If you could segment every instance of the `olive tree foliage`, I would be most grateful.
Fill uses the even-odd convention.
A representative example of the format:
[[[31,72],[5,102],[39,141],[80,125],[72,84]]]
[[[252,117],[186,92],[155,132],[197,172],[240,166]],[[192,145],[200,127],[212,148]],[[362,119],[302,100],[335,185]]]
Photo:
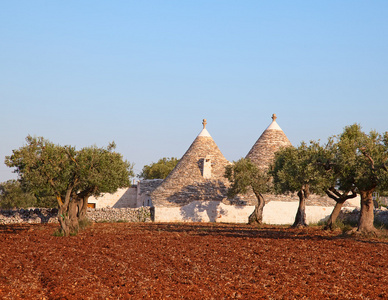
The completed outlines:
[[[354,186],[350,186],[340,190],[338,183],[338,174],[335,169],[333,163],[335,159],[336,151],[335,153],[336,145],[333,137],[330,137],[327,143],[321,146],[317,141],[310,142],[311,147],[316,149],[309,154],[313,155],[312,160],[316,162],[311,165],[318,170],[322,177],[322,183],[321,187],[329,198],[333,199],[336,203],[331,214],[326,222],[324,229],[332,229],[344,203],[346,200],[357,197]]]
[[[317,166],[317,159],[324,154],[324,148],[317,142],[313,141],[308,145],[302,142],[298,148],[290,147],[283,148],[276,152],[274,161],[270,172],[273,177],[273,181],[275,192],[279,194],[297,193],[299,200],[299,204],[295,220],[292,227],[302,227],[307,226],[305,209],[307,200],[311,193],[321,194],[330,187],[331,182],[326,170]]]
[[[0,208],[8,209],[17,208],[30,208],[34,207],[51,208],[57,207],[57,202],[54,196],[37,196],[27,190],[25,186],[22,185],[20,181],[16,180],[9,180],[0,184]]]
[[[226,166],[224,177],[228,179],[231,184],[228,190],[228,198],[233,198],[239,194],[246,194],[251,188],[257,199],[257,203],[254,211],[249,218],[249,224],[262,224],[263,210],[265,203],[263,194],[270,191],[271,183],[268,174],[260,170],[259,167],[252,163],[250,159],[242,158],[228,166]]]
[[[111,143],[107,148],[87,147],[77,151],[75,147],[57,145],[41,137],[35,137],[27,136],[25,146],[13,151],[12,156],[7,156],[5,162],[7,166],[14,167],[21,183],[32,193],[38,197],[49,196],[55,196],[59,207],[58,218],[64,236],[77,233],[79,229],[79,222],[86,218],[87,201],[90,196],[97,196],[103,193],[112,193],[121,187],[130,186],[129,176],[133,176],[132,167],[128,162],[123,160],[121,154],[114,152],[115,144]]]
[[[0,184],[0,208],[7,209],[17,208],[21,208],[36,207],[37,205],[37,198],[31,193],[24,191],[21,186],[20,182],[13,180],[9,180]]]
[[[279,193],[296,192],[300,200],[298,211],[293,226],[305,226],[305,201],[311,193],[320,194],[324,192],[337,202],[325,228],[331,228],[337,217],[343,204],[348,199],[353,198],[360,193],[361,211],[357,231],[364,233],[375,233],[374,220],[374,208],[372,195],[374,191],[384,192],[388,191],[388,132],[382,134],[372,131],[368,134],[364,133],[358,123],[344,128],[342,134],[329,138],[327,145],[322,146],[317,142],[310,142],[310,146],[302,142],[298,148],[286,148],[279,151],[275,154],[275,161],[271,173],[274,178],[274,189]]]
[[[169,174],[175,167],[179,161],[180,160],[174,157],[168,158],[163,158],[159,159],[157,163],[152,163],[149,165],[145,165],[142,170],[142,171],[138,176],[139,178],[148,179],[165,179]]]
[[[346,191],[354,190],[360,194],[360,203],[361,209],[358,227],[358,231],[364,233],[375,233],[375,228],[373,224],[374,218],[374,208],[372,194],[377,189],[381,191],[388,191],[388,131],[383,134],[372,131],[368,134],[364,133],[361,129],[361,125],[354,124],[345,128],[343,133],[335,137],[336,142],[333,146],[334,157],[330,162],[330,167],[333,171],[335,175],[339,189]]]

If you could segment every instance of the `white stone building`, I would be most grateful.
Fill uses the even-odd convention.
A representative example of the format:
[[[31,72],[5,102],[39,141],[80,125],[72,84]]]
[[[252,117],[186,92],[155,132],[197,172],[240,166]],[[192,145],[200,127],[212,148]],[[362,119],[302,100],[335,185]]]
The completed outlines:
[[[249,215],[253,212],[256,199],[252,192],[230,200],[226,195],[229,183],[224,177],[225,167],[230,163],[223,155],[206,128],[206,120],[204,120],[202,130],[182,157],[177,165],[165,180],[141,180],[133,188],[121,189],[114,194],[107,194],[97,198],[90,198],[89,204],[95,208],[110,207],[116,208],[150,206],[154,207],[154,221],[159,222],[212,222],[247,223]],[[276,115],[272,115],[272,123],[266,128],[249,152],[246,157],[263,169],[267,169],[273,160],[275,152],[282,147],[292,146],[287,137],[276,121]],[[266,203],[263,213],[263,222],[269,224],[292,224],[298,207],[298,197],[294,195],[286,196],[264,195]],[[331,214],[335,202],[327,197],[312,195],[306,204],[307,223],[316,223],[325,219]],[[351,203],[346,205],[354,207]]]

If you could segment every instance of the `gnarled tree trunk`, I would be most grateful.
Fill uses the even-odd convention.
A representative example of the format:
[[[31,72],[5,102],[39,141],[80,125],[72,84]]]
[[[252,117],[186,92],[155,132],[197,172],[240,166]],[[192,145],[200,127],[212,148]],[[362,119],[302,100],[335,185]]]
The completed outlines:
[[[79,200],[75,199],[71,199],[67,205],[66,203],[59,208],[58,213],[58,219],[64,236],[68,236],[72,234],[77,234],[79,230]]]
[[[58,213],[58,220],[60,224],[62,232],[64,236],[69,236],[70,234],[70,225],[68,209],[70,204],[71,199],[72,187],[69,187],[66,193],[64,201],[59,201],[63,203],[61,204],[60,202]]]
[[[77,196],[80,200],[78,206],[79,204],[79,213],[78,218],[79,216],[79,221],[87,220],[87,209],[88,201],[89,197],[97,191],[97,187],[96,186],[88,190],[86,190],[78,194]]]
[[[341,211],[343,205],[346,200],[337,201],[330,216],[329,217],[324,228],[324,230],[333,229],[334,224],[336,221]]]
[[[305,208],[306,204],[306,200],[309,196],[310,194],[308,185],[305,185],[297,194],[299,198],[299,204],[297,212],[294,223],[292,226],[294,228],[301,227],[305,227],[307,226],[306,219]]]
[[[82,216],[86,217],[86,210],[87,202],[88,197],[80,197],[76,195],[76,194],[72,192],[73,188],[71,185],[68,189],[66,193],[65,198],[62,204],[59,202],[58,218],[61,228],[61,230],[64,236],[68,236],[72,234],[77,234],[79,230],[79,221],[82,217]]]
[[[376,229],[374,226],[374,207],[372,193],[374,192],[375,188],[373,188],[373,189],[365,191],[360,191],[361,199],[360,201],[361,205],[361,209],[359,222],[357,231],[363,233],[370,234],[370,233],[374,234],[376,233]]]
[[[261,193],[254,192],[256,196],[257,200],[257,205],[256,203],[255,208],[251,215],[249,217],[249,224],[258,224],[258,225],[262,224],[263,214],[263,210],[265,203],[264,198],[261,194]]]
[[[79,221],[84,220],[88,217],[86,215],[87,211],[87,207],[89,195],[85,196],[84,196],[79,203]]]
[[[79,201],[81,200],[75,199],[73,198],[69,205],[68,211],[69,219],[69,228],[70,234],[77,234],[79,230]]]
[[[342,194],[334,188],[331,188],[325,192],[331,198],[336,201],[336,204],[324,228],[325,230],[332,229],[334,224],[336,221],[340,212],[345,201],[349,199],[354,198],[358,195],[354,191],[353,190],[351,195],[349,195],[349,191],[345,192]]]

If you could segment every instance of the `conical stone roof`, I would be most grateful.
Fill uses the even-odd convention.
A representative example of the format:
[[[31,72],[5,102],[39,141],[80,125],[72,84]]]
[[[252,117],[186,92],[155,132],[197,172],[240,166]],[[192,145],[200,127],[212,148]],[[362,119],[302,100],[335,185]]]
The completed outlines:
[[[277,123],[276,120],[277,119],[276,114],[272,114],[272,122],[266,129],[259,138],[253,146],[245,158],[249,158],[252,162],[258,166],[263,170],[267,170],[273,161],[276,152],[282,147],[293,146],[283,131]]]
[[[224,178],[225,166],[229,164],[228,160],[225,158],[212,138],[206,128],[206,120],[203,120],[203,129],[180,160],[179,162],[159,187],[154,190],[151,195],[152,202],[154,206],[182,206],[197,200],[202,201],[215,200],[221,201],[226,198],[227,188],[229,184],[226,178]]]

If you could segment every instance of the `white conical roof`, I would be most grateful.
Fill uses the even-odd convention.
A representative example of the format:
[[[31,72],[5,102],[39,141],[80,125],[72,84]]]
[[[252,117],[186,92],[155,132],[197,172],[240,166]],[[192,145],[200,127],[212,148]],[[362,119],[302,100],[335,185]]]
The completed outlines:
[[[278,130],[282,131],[282,130],[278,124],[277,125],[276,119],[276,115],[274,114],[272,118],[273,118],[273,120],[270,125],[265,129],[268,130]]]
[[[206,128],[203,128],[203,129],[198,136],[203,137],[211,137],[209,133]]]

